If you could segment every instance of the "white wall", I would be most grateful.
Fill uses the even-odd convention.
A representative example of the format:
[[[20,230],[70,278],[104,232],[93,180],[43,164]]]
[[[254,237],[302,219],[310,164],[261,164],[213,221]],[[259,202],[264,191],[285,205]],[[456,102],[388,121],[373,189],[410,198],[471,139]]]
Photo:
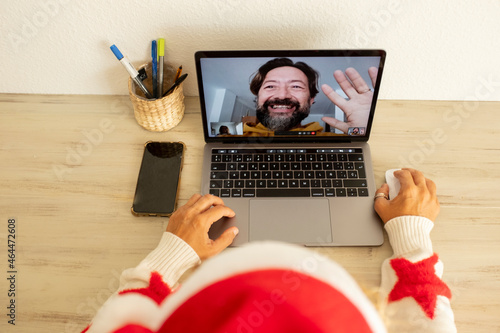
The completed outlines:
[[[386,99],[457,100],[500,100],[500,0],[471,1],[463,0],[451,1],[362,0],[358,1],[311,0],[212,0],[141,0],[76,1],[64,0],[0,0],[1,15],[0,30],[0,92],[22,93],[77,94],[127,94],[127,74],[109,50],[109,46],[114,43],[137,65],[148,62],[150,41],[159,37],[166,38],[166,57],[175,66],[182,64],[189,76],[185,85],[185,95],[197,95],[193,53],[202,49],[274,49],[355,48],[384,48],[388,53],[380,97]]]

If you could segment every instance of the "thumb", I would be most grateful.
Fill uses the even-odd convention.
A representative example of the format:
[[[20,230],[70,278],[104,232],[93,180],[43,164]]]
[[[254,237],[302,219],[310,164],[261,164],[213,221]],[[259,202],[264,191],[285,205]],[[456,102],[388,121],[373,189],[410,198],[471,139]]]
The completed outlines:
[[[237,227],[231,227],[224,231],[213,243],[213,250],[216,254],[220,252],[226,248],[232,243],[239,231]]]
[[[374,208],[377,213],[382,219],[385,224],[386,220],[386,213],[390,204],[389,200],[385,198],[376,198],[374,204]],[[375,195],[382,193],[388,196],[389,188],[387,184],[383,184],[376,192]]]

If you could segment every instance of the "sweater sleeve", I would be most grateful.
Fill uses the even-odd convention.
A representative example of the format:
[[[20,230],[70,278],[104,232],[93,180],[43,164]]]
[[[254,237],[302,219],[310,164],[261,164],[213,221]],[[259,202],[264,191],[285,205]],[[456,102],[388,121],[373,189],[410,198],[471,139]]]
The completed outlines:
[[[380,292],[381,312],[389,332],[456,332],[453,312],[450,305],[451,291],[441,278],[443,274],[443,264],[433,251],[430,237],[430,233],[434,225],[432,221],[426,218],[417,216],[402,216],[388,221],[385,226],[393,251],[393,256],[384,261],[382,267],[382,276]]]
[[[162,237],[157,247],[142,260],[137,267],[125,270],[121,275],[119,289],[105,303],[97,313],[91,324],[84,332],[112,332],[131,323],[142,324],[146,327],[153,327],[162,323],[157,321],[163,317],[155,315],[159,306],[170,293],[172,289],[185,271],[200,263],[200,259],[194,250],[180,238],[169,232],[165,232]]]
[[[125,270],[121,275],[119,291],[126,289],[146,287],[148,285],[152,272],[156,272],[161,276],[163,281],[171,288],[175,285],[179,278],[190,268],[201,263],[200,259],[194,250],[180,238],[169,232],[165,232],[162,237],[158,245],[137,267]]]

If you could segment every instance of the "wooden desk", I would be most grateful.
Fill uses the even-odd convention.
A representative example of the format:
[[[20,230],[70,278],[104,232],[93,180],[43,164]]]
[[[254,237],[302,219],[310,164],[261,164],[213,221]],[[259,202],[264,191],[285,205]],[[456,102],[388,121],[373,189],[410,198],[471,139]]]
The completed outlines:
[[[118,286],[118,277],[123,269],[135,266],[157,243],[168,219],[133,216],[130,211],[144,143],[148,140],[185,141],[187,148],[180,193],[180,205],[199,190],[202,146],[201,120],[197,98],[186,98],[186,115],[178,127],[165,133],[148,132],[137,125],[128,96],[55,96],[2,94],[0,98],[0,236],[1,242],[0,259],[2,276],[0,284],[0,332],[78,332],[86,326],[100,306]],[[377,185],[383,184],[384,170],[405,165],[419,168],[438,185],[442,210],[432,234],[435,251],[439,253],[445,265],[444,279],[453,291],[452,303],[459,332],[500,332],[500,203],[498,191],[500,175],[500,146],[499,141],[500,103],[381,101],[378,107],[371,143]],[[325,248],[315,249],[342,264],[367,291],[375,291],[380,281],[380,265],[392,252],[387,241],[383,246],[371,248]],[[8,219],[15,219],[15,327],[9,325],[9,277],[7,237],[9,230]]]

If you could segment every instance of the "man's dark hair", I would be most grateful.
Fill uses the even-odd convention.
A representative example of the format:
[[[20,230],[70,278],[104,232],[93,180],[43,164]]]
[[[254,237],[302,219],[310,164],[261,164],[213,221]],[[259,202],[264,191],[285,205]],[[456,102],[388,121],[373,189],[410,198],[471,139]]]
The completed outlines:
[[[318,78],[319,74],[312,68],[304,62],[294,62],[288,58],[275,58],[262,65],[256,73],[250,83],[250,89],[253,94],[257,96],[259,91],[266,76],[268,72],[276,68],[283,67],[293,67],[298,69],[302,71],[306,76],[308,80],[308,85],[311,98],[314,98],[319,91],[317,87],[318,83]]]

